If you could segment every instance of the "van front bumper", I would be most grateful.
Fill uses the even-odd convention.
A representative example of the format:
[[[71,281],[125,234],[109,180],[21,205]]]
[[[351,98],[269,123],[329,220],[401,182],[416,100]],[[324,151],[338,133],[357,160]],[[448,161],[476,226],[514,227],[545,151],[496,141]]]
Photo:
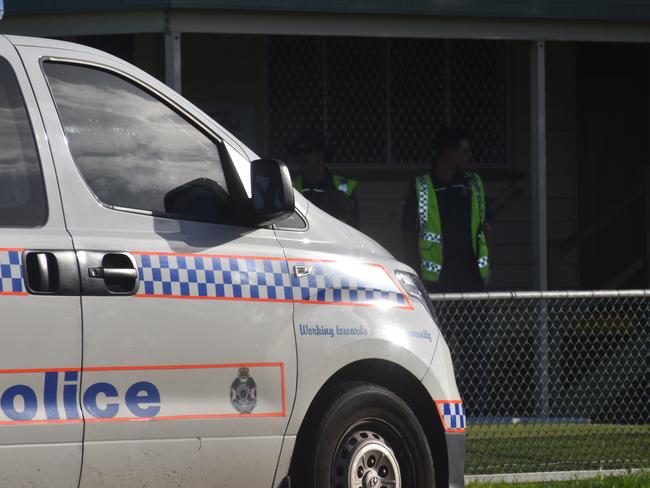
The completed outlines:
[[[448,469],[448,479],[450,488],[460,488],[464,487],[465,436],[465,433],[447,432],[445,435],[445,440],[447,449]]]

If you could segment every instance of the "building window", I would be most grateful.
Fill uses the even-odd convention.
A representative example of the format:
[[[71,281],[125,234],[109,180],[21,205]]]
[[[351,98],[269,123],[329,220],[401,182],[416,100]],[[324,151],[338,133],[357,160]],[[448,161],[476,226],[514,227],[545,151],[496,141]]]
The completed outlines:
[[[418,163],[431,164],[434,159],[432,141],[435,130],[442,125],[462,126],[472,133],[476,165],[501,168],[509,165],[507,106],[508,54],[507,43],[496,41],[361,38],[274,36],[269,39],[269,117],[270,153],[276,157],[285,157],[288,142],[301,128],[318,128],[328,135],[331,148],[331,163],[394,163],[399,164]]]

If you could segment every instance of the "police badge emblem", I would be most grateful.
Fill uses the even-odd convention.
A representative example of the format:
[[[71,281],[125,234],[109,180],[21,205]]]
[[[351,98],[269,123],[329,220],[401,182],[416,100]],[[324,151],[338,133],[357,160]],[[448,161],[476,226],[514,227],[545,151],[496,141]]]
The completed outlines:
[[[249,368],[245,367],[241,367],[239,370],[239,375],[232,383],[230,392],[231,402],[233,406],[239,413],[248,414],[252,412],[256,406],[257,402],[256,382],[249,375]]]

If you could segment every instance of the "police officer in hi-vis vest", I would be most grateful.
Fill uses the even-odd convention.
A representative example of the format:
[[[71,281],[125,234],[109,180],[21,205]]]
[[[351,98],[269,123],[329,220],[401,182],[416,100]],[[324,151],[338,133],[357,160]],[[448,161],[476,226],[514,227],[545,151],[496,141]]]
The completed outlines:
[[[334,174],[326,167],[326,162],[329,158],[329,151],[325,135],[320,130],[308,129],[300,132],[289,145],[288,152],[292,162],[299,164],[300,173],[293,175],[293,186],[313,203],[336,218],[355,227],[358,227],[358,204],[356,194],[357,181]]]
[[[409,185],[403,206],[403,226],[408,263],[419,271],[428,290],[433,293],[474,292],[484,291],[490,274],[491,218],[482,181],[478,174],[467,170],[473,154],[467,133],[463,129],[444,127],[438,130],[434,139],[436,161],[429,173],[419,176]]]

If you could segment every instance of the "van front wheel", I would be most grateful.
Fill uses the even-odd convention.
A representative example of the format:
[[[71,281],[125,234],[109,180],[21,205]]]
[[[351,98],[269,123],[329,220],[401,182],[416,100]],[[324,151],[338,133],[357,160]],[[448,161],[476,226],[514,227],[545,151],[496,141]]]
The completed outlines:
[[[426,437],[416,417],[406,403],[387,389],[367,383],[353,383],[338,387],[335,392],[334,401],[323,417],[316,435],[316,443],[312,460],[312,470],[315,488],[430,488],[435,486],[433,462]]]

